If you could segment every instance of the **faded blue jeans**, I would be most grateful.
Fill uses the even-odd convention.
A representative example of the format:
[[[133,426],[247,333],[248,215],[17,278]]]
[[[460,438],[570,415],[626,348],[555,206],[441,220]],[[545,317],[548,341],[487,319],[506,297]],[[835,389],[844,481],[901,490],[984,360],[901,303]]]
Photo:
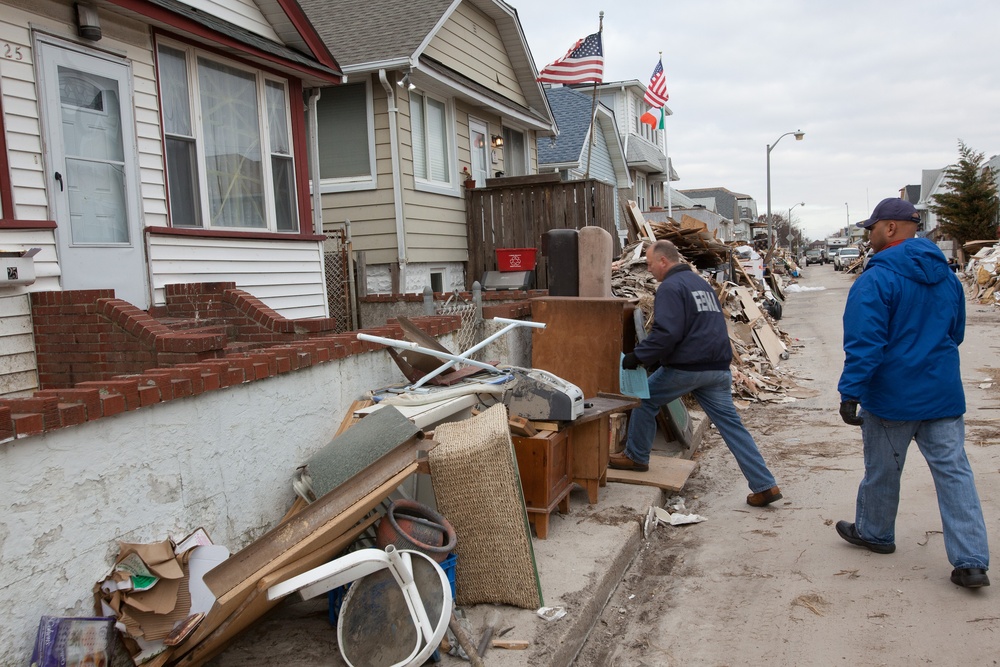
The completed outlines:
[[[753,493],[757,493],[776,486],[774,478],[768,469],[752,437],[743,424],[734,406],[731,392],[732,378],[729,370],[707,371],[690,371],[661,367],[648,377],[650,398],[642,400],[641,405],[633,410],[630,419],[625,454],[635,463],[647,463],[656,429],[656,416],[661,407],[690,392],[714,424],[735,458]]]
[[[855,521],[858,535],[869,542],[892,545],[895,541],[895,521],[899,502],[900,482],[909,444],[914,439],[927,462],[934,482],[942,523],[945,547],[948,559],[955,568],[989,568],[989,553],[985,523],[972,471],[965,451],[964,420],[963,416],[923,421],[889,421],[862,410],[865,474],[858,490]]]

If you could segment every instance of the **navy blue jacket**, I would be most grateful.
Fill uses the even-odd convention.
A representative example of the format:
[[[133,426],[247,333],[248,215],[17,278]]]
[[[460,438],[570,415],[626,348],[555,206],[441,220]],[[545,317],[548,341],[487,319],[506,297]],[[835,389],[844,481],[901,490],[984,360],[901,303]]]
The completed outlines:
[[[962,285],[950,268],[941,250],[926,238],[913,238],[874,254],[850,290],[843,318],[845,363],[838,387],[843,400],[859,400],[864,409],[884,419],[896,421],[916,421],[958,416],[965,412],[965,401],[960,372],[959,347],[964,338],[965,300]]]
[[[647,367],[657,362],[663,366],[692,371],[717,370],[729,370],[732,357],[732,350],[724,315],[713,288],[687,264],[680,264],[670,269],[657,289],[654,304],[654,318],[652,331],[634,350],[636,357]]]

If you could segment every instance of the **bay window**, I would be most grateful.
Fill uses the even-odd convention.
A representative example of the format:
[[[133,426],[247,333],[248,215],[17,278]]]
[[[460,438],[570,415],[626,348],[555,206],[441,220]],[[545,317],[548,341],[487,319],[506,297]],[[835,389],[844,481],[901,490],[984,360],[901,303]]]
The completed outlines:
[[[190,47],[175,47],[162,44],[158,46],[158,72],[160,84],[171,222],[176,227],[247,229],[286,232],[298,232],[297,201],[290,124],[290,112],[287,82],[268,76],[261,72],[218,60]]]

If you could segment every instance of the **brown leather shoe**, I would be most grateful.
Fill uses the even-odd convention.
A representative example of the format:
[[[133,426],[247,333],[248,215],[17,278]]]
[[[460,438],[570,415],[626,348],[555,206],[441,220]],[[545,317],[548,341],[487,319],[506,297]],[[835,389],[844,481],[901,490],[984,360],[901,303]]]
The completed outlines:
[[[649,470],[648,464],[636,463],[623,452],[611,454],[609,460],[609,467],[613,469],[622,470],[629,470],[637,472],[644,472]]]
[[[749,494],[746,501],[748,505],[755,507],[764,507],[782,498],[779,487],[776,486],[758,493]]]

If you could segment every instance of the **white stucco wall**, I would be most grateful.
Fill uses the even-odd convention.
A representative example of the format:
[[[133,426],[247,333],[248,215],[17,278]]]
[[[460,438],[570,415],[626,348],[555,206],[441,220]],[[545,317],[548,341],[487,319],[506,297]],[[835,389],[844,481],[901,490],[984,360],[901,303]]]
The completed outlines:
[[[432,272],[442,273],[443,291],[450,292],[457,289],[461,291],[465,289],[464,262],[441,262],[439,263],[411,263],[406,265],[401,288],[403,294],[422,293],[425,286],[431,286],[430,276]],[[380,264],[366,266],[366,288],[368,294],[392,294],[392,284],[390,268],[388,264]]]

